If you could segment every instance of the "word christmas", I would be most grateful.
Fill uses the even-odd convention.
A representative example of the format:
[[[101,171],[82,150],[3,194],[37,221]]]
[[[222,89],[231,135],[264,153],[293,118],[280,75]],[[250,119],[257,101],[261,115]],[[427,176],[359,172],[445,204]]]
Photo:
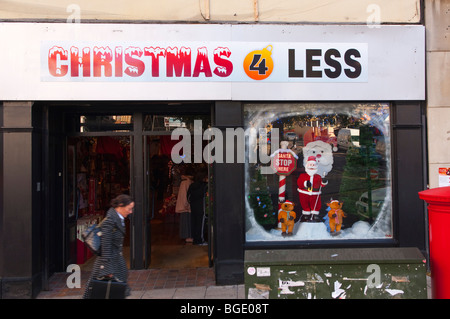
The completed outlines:
[[[149,73],[152,77],[159,78],[161,70],[160,66],[164,66],[165,77],[197,77],[201,75],[208,77],[216,76],[221,77],[227,77],[233,72],[233,65],[229,59],[231,52],[227,47],[218,47],[213,50],[213,61],[211,61],[206,46],[196,48],[186,47],[139,47],[131,46],[124,48],[120,46],[111,47],[105,46],[83,47],[71,46],[70,49],[55,45],[48,50],[48,72],[55,77],[62,77],[66,76],[75,77],[116,77],[120,78],[126,75],[130,77],[141,77],[146,71],[146,65],[151,65]],[[193,57],[192,50],[196,50],[195,61]]]

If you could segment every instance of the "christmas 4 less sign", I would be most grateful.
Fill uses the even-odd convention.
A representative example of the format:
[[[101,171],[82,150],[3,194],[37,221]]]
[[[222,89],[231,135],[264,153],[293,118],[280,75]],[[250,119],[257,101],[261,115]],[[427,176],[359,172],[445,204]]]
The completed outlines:
[[[255,43],[227,41],[218,42],[202,41],[187,42],[183,41],[156,42],[148,40],[134,42],[110,40],[112,41],[43,41],[41,48],[41,82],[65,82],[69,81],[86,82],[94,81],[103,82],[193,82],[206,80],[216,82],[253,82],[257,81],[274,82],[368,82],[368,43],[344,43],[260,42]]]

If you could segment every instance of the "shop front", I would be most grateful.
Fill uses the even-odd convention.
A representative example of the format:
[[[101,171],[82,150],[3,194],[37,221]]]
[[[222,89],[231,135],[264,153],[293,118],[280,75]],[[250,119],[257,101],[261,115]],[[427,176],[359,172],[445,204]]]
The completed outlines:
[[[426,223],[423,204],[413,196],[426,185],[425,122],[425,65],[424,28],[420,26],[379,26],[295,25],[45,24],[0,24],[0,35],[15,44],[15,58],[0,53],[5,66],[2,70],[2,167],[3,237],[17,244],[20,258],[4,243],[0,252],[7,261],[0,269],[3,297],[18,295],[31,296],[45,288],[50,275],[72,264],[88,266],[92,258],[79,239],[82,229],[103,216],[111,198],[120,193],[131,193],[137,204],[127,223],[125,250],[129,268],[167,267],[171,255],[182,254],[175,246],[185,245],[179,232],[180,216],[174,212],[181,178],[186,171],[201,172],[207,188],[203,238],[207,245],[189,253],[180,267],[214,267],[217,284],[243,283],[245,251],[264,249],[302,250],[331,248],[416,247],[426,254]],[[16,232],[18,225],[26,225],[27,232]],[[30,267],[13,267],[19,262]],[[20,185],[29,185],[23,192]]]

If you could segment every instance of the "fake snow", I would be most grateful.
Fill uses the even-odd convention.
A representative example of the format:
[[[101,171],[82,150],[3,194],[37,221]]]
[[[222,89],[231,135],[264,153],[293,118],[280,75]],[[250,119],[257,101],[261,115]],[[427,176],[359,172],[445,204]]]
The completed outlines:
[[[295,223],[292,236],[281,237],[281,229],[273,229],[267,231],[257,223],[252,214],[248,214],[246,238],[247,241],[278,241],[283,240],[288,241],[311,240],[356,239],[381,238],[386,238],[386,234],[390,234],[390,228],[385,221],[376,219],[378,220],[372,225],[364,221],[359,221],[354,223],[351,228],[343,229],[339,235],[332,236],[328,230],[326,224],[323,222],[316,222],[312,223],[300,222]],[[385,216],[384,214],[380,214],[378,218]]]
[[[309,223],[303,222],[295,222],[292,236],[281,237],[281,229],[273,229],[266,231],[263,227],[259,225],[254,217],[253,212],[249,204],[248,200],[246,200],[247,220],[246,224],[247,228],[246,235],[246,240],[250,242],[253,241],[287,241],[310,240],[357,239],[366,239],[385,238],[391,234],[391,219],[390,208],[391,198],[390,189],[388,189],[384,203],[376,219],[372,225],[364,221],[358,221],[348,228],[342,229],[339,235],[332,236],[329,231],[327,224],[324,222],[313,222]]]

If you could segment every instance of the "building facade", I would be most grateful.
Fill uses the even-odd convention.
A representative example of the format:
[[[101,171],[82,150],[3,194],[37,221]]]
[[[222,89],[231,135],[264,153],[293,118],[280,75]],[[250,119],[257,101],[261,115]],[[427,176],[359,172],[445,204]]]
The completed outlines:
[[[296,1],[220,1],[164,2],[143,1],[134,6],[106,5],[101,1],[56,4],[49,0],[30,5],[18,1],[1,7],[0,37],[10,46],[1,52],[1,169],[0,278],[2,298],[31,298],[48,286],[48,277],[74,263],[84,264],[89,256],[78,239],[83,227],[100,218],[112,195],[129,192],[136,201],[135,211],[127,224],[128,238],[125,243],[130,269],[142,269],[154,266],[156,229],[152,222],[158,213],[171,215],[166,197],[175,194],[177,167],[205,171],[208,177],[207,262],[215,268],[217,284],[243,283],[245,249],[299,249],[337,247],[416,247],[427,256],[427,228],[426,207],[416,194],[428,186],[437,187],[437,168],[448,165],[445,154],[447,93],[445,25],[448,21],[448,2],[402,0],[397,2],[341,1],[321,6],[317,1],[305,1],[300,9]],[[314,156],[324,183],[309,200],[315,204],[307,210],[301,182],[309,156]],[[344,203],[345,216],[339,235],[329,229],[327,207],[334,199]],[[294,203],[293,233],[285,236],[278,221],[278,205],[286,200]],[[270,154],[286,154],[278,144],[285,140],[297,164],[275,174]]]

